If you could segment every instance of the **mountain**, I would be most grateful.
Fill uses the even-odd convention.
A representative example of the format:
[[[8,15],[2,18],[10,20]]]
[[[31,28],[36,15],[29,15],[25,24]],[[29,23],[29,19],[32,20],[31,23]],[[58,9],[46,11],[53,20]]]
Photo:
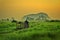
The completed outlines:
[[[23,20],[34,21],[38,20],[43,21],[49,20],[50,18],[46,13],[42,12],[39,13],[26,15],[21,19]]]

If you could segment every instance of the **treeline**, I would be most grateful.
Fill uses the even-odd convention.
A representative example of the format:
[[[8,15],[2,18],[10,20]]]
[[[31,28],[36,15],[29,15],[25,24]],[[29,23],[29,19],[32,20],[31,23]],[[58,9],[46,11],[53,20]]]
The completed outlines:
[[[60,20],[47,20],[47,22],[60,22]]]

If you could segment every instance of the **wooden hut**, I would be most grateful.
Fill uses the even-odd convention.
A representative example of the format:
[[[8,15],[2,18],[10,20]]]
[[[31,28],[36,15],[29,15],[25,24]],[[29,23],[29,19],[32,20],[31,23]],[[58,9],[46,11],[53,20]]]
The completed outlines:
[[[29,28],[29,22],[27,20],[24,22],[17,22],[16,25],[16,29],[20,29]]]

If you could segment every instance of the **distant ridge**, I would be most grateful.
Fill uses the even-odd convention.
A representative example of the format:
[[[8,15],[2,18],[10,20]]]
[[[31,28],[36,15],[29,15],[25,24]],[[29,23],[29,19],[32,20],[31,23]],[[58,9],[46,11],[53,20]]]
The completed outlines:
[[[26,20],[27,19],[29,21],[35,21],[33,20],[37,21],[35,20],[45,21],[50,19],[50,17],[48,16],[49,15],[43,12],[39,12],[41,13],[33,14],[25,15],[22,19],[22,20]]]

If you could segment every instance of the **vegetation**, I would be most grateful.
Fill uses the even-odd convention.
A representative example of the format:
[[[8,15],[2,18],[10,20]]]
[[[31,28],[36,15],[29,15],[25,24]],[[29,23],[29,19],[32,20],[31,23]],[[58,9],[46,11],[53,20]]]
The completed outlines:
[[[46,14],[42,12],[43,13],[33,14],[32,14],[24,16],[22,20],[27,20],[25,22],[21,21],[20,22],[16,20],[13,18],[12,19],[12,20],[7,19],[9,18],[0,20],[0,40],[60,40],[60,20],[51,20],[49,16]],[[28,23],[28,21],[29,21],[29,22]]]
[[[60,40],[60,22],[43,22],[37,21],[29,22],[29,28],[22,29],[16,30],[15,31],[16,27],[16,23],[13,23],[9,21],[0,21],[0,40]]]

